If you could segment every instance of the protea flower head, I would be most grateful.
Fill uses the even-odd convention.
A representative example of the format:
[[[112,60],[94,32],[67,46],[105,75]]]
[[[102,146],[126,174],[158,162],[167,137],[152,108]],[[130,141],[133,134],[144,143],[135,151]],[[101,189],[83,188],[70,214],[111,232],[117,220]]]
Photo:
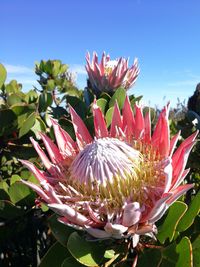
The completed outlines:
[[[31,140],[45,167],[45,172],[40,170],[28,161],[22,161],[32,172],[40,182],[40,186],[26,181],[22,181],[35,190],[39,194],[39,199],[45,203],[60,216],[58,221],[75,228],[87,231],[89,235],[98,238],[128,239],[132,241],[132,247],[137,246],[141,235],[147,235],[153,238],[156,233],[155,222],[160,219],[171,204],[194,185],[188,184],[180,185],[190,170],[185,168],[188,156],[194,144],[197,133],[192,134],[175,150],[176,145],[179,138],[180,132],[170,139],[168,118],[169,106],[165,107],[160,114],[152,135],[149,111],[144,117],[141,107],[136,104],[134,113],[127,96],[121,114],[117,102],[115,105],[111,125],[108,130],[101,110],[94,101],[93,108],[95,134],[93,138],[84,123],[71,106],[70,108],[71,118],[76,136],[75,142],[66,131],[62,129],[56,121],[52,119],[57,145],[45,134],[40,134],[49,156],[47,156],[36,141]]]
[[[110,56],[104,52],[100,64],[98,61],[98,57],[96,52],[93,53],[93,57],[90,63],[90,56],[89,51],[86,56],[86,70],[88,74],[90,83],[92,88],[97,95],[103,92],[114,92],[117,88],[122,87],[128,90],[135,82],[138,76],[139,72],[138,63],[137,59],[135,59],[133,64],[129,69],[128,64],[128,60],[122,57],[118,59],[114,60],[110,60]]]

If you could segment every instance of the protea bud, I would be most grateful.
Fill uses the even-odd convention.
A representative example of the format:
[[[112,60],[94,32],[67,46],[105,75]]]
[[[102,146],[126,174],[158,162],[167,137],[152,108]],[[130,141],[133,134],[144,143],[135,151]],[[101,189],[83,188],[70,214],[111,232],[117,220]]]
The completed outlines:
[[[86,56],[86,60],[87,62],[85,67],[89,77],[89,83],[93,90],[96,95],[98,95],[102,92],[107,92],[111,93],[115,91],[118,87],[123,87],[127,90],[133,86],[138,76],[139,72],[138,63],[137,59],[135,59],[133,64],[129,69],[128,64],[128,60],[122,57],[118,59],[114,60],[110,60],[110,56],[104,52],[100,64],[98,61],[98,57],[95,51],[93,54],[92,62],[90,62],[90,56],[89,51]]]

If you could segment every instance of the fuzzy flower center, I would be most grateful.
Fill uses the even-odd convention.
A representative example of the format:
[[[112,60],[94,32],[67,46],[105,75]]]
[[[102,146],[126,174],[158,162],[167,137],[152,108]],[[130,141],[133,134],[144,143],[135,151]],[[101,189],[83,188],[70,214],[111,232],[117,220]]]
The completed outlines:
[[[141,156],[140,152],[133,148],[129,145],[124,142],[119,140],[115,138],[103,138],[101,139],[95,139],[92,143],[87,145],[77,156],[73,162],[71,166],[71,173],[74,179],[78,180],[82,184],[94,184],[106,186],[108,182],[112,184],[115,177],[119,176],[123,179],[127,179],[127,177],[134,176],[136,177],[136,170],[141,160]]]
[[[70,177],[66,185],[68,185],[75,190],[73,194],[75,198],[79,195],[81,202],[90,200],[95,205],[103,205],[105,209],[115,213],[121,210],[125,202],[129,203],[134,202],[145,203],[150,206],[152,205],[151,201],[155,201],[163,192],[163,187],[165,180],[162,167],[160,164],[159,156],[151,147],[137,141],[130,145],[125,142],[115,138],[108,138],[93,139],[95,140],[86,146],[76,157],[72,163],[68,173]],[[152,198],[148,198],[150,194]]]

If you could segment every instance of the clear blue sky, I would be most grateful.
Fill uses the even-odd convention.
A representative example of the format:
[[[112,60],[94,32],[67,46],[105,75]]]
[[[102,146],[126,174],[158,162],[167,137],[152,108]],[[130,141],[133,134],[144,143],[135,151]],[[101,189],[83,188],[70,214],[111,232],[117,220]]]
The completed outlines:
[[[113,59],[120,56],[130,57],[130,64],[136,56],[139,60],[141,72],[137,82],[131,92],[137,95],[143,94],[146,102],[150,101],[152,105],[166,103],[169,99],[174,105],[178,96],[182,101],[193,93],[197,82],[200,82],[200,0],[194,0],[109,0],[75,0],[71,1],[63,0],[14,0],[0,0],[1,17],[0,44],[0,60],[8,67],[8,80],[15,77],[24,84],[24,88],[30,88],[35,78],[32,71],[35,62],[44,59],[60,59],[65,63],[69,64],[73,70],[77,71],[78,77],[77,84],[83,88],[85,84],[84,64],[86,51],[97,50],[99,57],[104,50],[109,53]]]

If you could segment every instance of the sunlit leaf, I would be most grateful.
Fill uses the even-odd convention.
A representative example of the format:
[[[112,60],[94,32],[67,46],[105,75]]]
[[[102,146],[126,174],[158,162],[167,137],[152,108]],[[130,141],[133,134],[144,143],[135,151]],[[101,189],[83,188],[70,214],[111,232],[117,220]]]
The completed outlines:
[[[67,247],[70,252],[76,260],[83,264],[87,266],[97,266],[102,260],[103,256],[105,252],[105,249],[100,246],[99,243],[100,242],[96,242],[86,241],[85,238],[80,236],[77,232],[73,232],[70,236],[68,240]]]
[[[180,220],[183,216],[185,213],[187,209],[187,205],[185,203],[177,201],[170,207],[169,211],[165,220],[161,227],[160,226],[159,231],[157,237],[160,242],[163,243],[169,238],[170,241],[172,241],[178,224]]]
[[[16,104],[25,102],[23,100],[23,96],[18,93],[11,93],[13,94],[9,94],[7,98],[7,102],[9,106],[15,105]]]
[[[121,108],[123,107],[126,95],[126,90],[124,88],[120,88],[116,90],[116,91],[110,100],[109,105],[109,107],[113,107],[116,101],[118,103],[119,109],[123,109]]]
[[[9,187],[9,195],[11,200],[14,204],[24,199],[29,195],[30,195],[31,191],[27,186],[21,183],[17,182],[13,184]]]
[[[107,127],[109,127],[112,121],[113,111],[114,111],[114,107],[112,107],[107,110],[105,118],[106,120]]]
[[[34,111],[33,114],[32,112],[24,122],[21,128],[20,129],[19,133],[19,137],[21,137],[29,132],[29,131],[34,124],[35,122],[36,117],[36,113]]]
[[[97,100],[97,104],[100,108],[103,114],[105,114],[107,102],[107,100],[103,98],[101,98]]]
[[[10,183],[11,185],[15,183],[16,182],[21,180],[21,177],[18,175],[12,175],[10,181]]]
[[[1,88],[5,81],[7,76],[7,73],[5,68],[1,63],[0,65],[0,88]]]
[[[189,206],[189,208],[185,214],[180,221],[177,227],[177,230],[180,231],[184,231],[190,227],[193,223],[196,216],[199,214],[200,210],[200,191],[194,198]]]
[[[45,132],[46,130],[46,126],[42,119],[38,116],[37,118],[36,116],[35,122],[32,128],[31,127],[31,131],[33,131],[38,139],[40,138],[39,133],[40,132]]]
[[[178,262],[177,260],[176,267],[193,267],[192,250],[192,246],[190,241],[188,237],[183,237],[180,243],[177,245],[176,250],[179,255]]]

